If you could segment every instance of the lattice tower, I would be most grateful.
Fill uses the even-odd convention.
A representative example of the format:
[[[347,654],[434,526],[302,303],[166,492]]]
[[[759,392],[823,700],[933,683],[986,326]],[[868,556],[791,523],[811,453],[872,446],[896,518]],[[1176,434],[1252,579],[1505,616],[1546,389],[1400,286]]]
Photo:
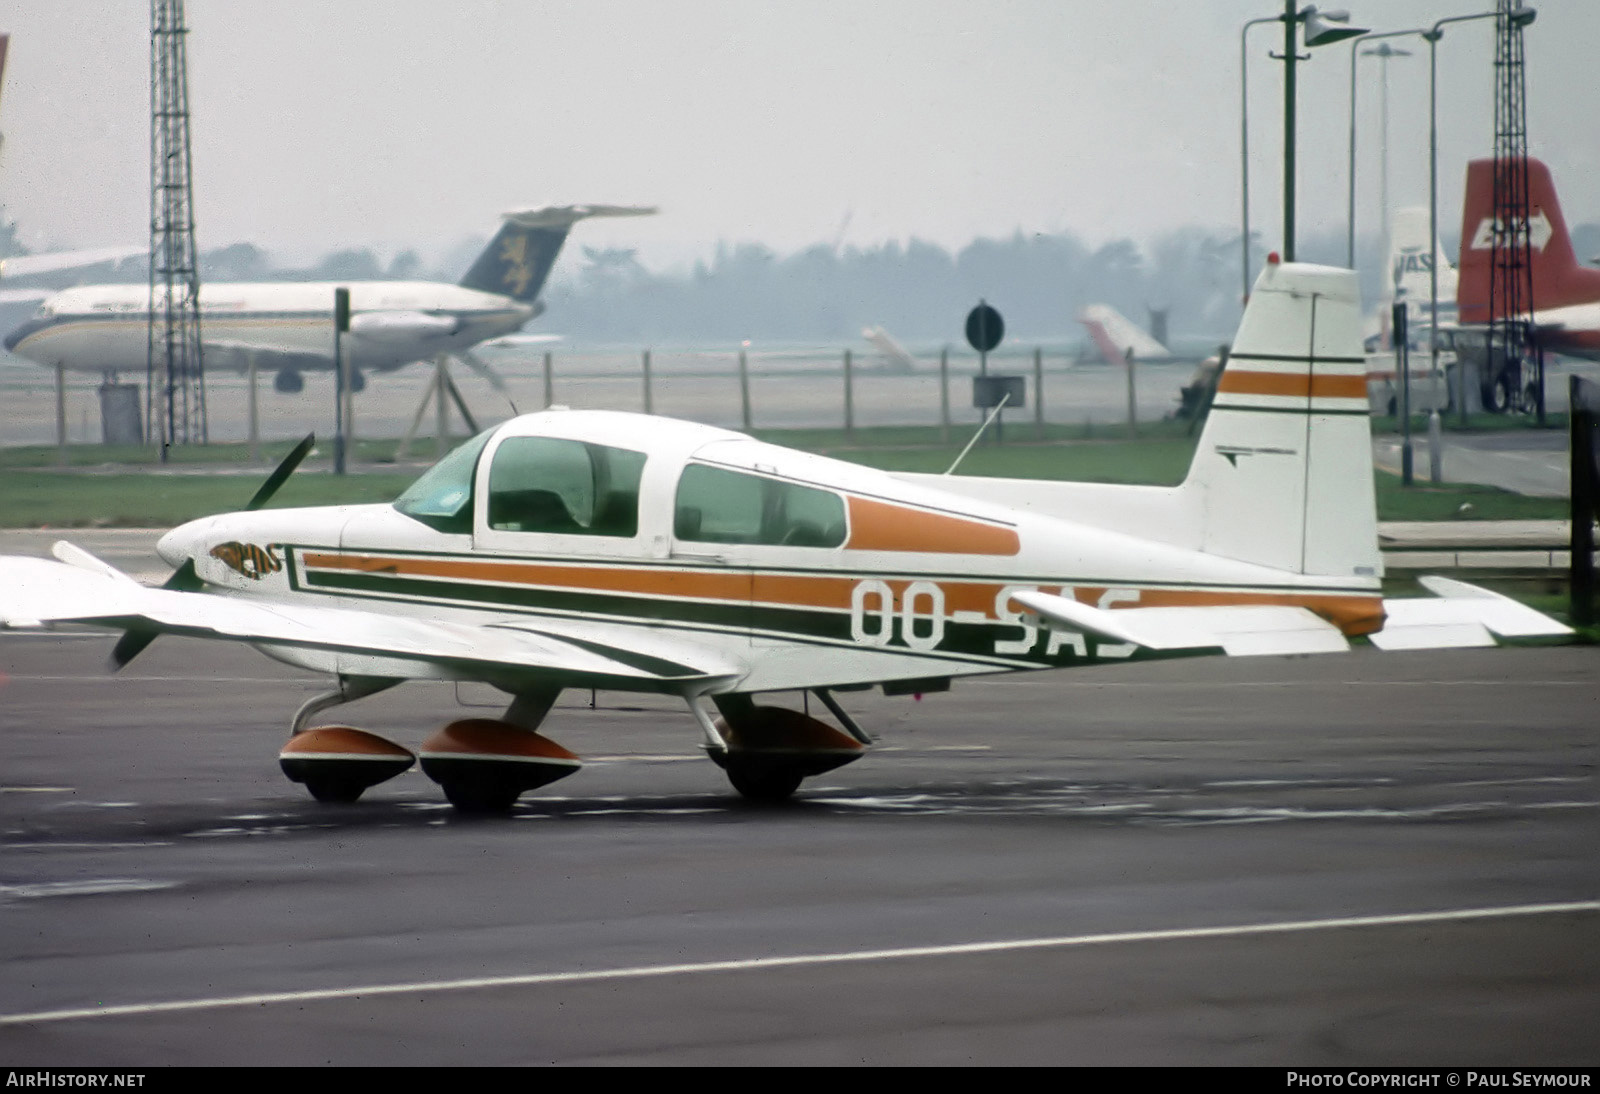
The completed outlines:
[[[162,462],[173,444],[204,443],[208,440],[199,297],[200,287],[193,212],[191,151],[186,71],[186,29],[182,0],[151,0],[151,207],[149,320],[147,346],[147,436],[160,446]]]

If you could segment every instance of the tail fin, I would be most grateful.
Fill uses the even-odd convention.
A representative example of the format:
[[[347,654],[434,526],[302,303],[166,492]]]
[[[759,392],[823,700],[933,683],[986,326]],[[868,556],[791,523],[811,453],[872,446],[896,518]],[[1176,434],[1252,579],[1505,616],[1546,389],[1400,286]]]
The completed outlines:
[[[1583,267],[1577,261],[1548,167],[1541,161],[1530,158],[1526,161],[1528,185],[1529,236],[1534,308],[1543,309],[1600,301],[1600,271]],[[1491,314],[1491,284],[1494,229],[1494,159],[1482,159],[1469,162],[1463,211],[1461,272],[1457,298],[1462,323],[1487,323],[1498,317]]]
[[[1085,326],[1094,342],[1108,364],[1123,365],[1130,354],[1139,361],[1165,360],[1171,356],[1170,350],[1159,341],[1139,328],[1110,305],[1093,304],[1086,307],[1079,317],[1079,322]]]
[[[1381,575],[1358,282],[1353,271],[1303,264],[1269,264],[1255,283],[1182,492],[1192,495],[1190,511],[1200,514],[1202,551],[1307,575],[1372,578]]]
[[[862,336],[877,349],[892,370],[902,372],[914,371],[916,367],[916,359],[909,351],[881,326],[863,328]]]
[[[572,224],[589,217],[650,215],[658,210],[653,207],[576,205],[572,206],[554,206],[508,213],[500,230],[459,283],[463,287],[510,297],[522,302],[532,302],[539,296]]]
[[[1390,265],[1394,301],[1407,304],[1409,329],[1415,333],[1431,325],[1430,306],[1436,269],[1440,327],[1456,325],[1457,274],[1438,239],[1429,240],[1429,213],[1427,207],[1412,207],[1396,210],[1391,225]]]

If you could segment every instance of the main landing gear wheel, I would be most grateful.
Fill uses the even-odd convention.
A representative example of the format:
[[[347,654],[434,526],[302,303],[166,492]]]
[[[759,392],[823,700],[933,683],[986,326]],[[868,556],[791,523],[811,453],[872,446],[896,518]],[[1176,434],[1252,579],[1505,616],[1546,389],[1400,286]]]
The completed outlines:
[[[325,726],[302,731],[294,735],[279,754],[280,767],[291,781],[302,783],[318,802],[346,804],[356,802],[367,788],[401,774],[412,766],[416,759],[409,750],[376,734],[346,726]]]
[[[581,766],[581,759],[554,741],[512,722],[492,719],[464,719],[449,724],[424,743],[418,753],[423,772],[440,785],[448,801],[460,812],[476,814],[502,814],[510,811],[521,794],[576,772]]]
[[[804,778],[824,773],[859,759],[867,750],[861,742],[838,729],[798,711],[737,701],[730,698],[718,702],[722,715],[713,724],[724,746],[708,748],[708,754],[726,773],[735,791],[751,802],[771,805],[789,800]]]
[[[754,803],[775,804],[789,800],[799,787],[806,773],[794,764],[775,763],[761,758],[729,756],[723,766],[730,783],[741,796]]]

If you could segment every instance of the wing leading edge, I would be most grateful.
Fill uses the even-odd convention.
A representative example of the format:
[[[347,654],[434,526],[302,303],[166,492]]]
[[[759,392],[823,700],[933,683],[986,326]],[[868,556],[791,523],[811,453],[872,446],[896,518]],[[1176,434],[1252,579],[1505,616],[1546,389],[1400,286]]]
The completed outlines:
[[[60,562],[28,557],[0,557],[0,628],[31,628],[53,623],[81,623],[125,627],[136,622],[164,632],[248,642],[274,651],[292,651],[291,661],[321,670],[443,679],[481,679],[499,683],[529,676],[566,685],[677,692],[710,690],[743,677],[747,668],[712,651],[664,637],[630,635],[625,644],[608,635],[585,636],[558,634],[517,623],[481,625],[438,621],[352,609],[272,602],[201,592],[184,592],[144,586],[64,541],[54,548]]]

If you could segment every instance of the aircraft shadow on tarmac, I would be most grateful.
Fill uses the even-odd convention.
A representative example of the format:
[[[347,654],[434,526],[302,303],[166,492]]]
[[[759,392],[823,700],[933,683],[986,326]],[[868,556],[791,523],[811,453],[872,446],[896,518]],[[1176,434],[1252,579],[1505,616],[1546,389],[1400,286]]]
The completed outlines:
[[[405,796],[379,797],[348,805],[327,805],[285,798],[157,804],[62,802],[14,811],[6,821],[5,845],[13,849],[136,840],[145,843],[185,840],[307,835],[382,829],[477,828],[531,821],[622,823],[721,824],[802,819],[808,824],[830,819],[932,817],[1059,821],[1103,827],[1205,826],[1295,822],[1453,822],[1506,818],[1562,806],[1570,796],[1582,796],[1584,779],[1546,776],[1483,781],[1464,772],[1411,782],[1387,776],[1134,783],[1031,778],[968,779],[844,787],[819,786],[792,801],[771,805],[753,804],[723,792],[528,798],[503,815],[458,814],[440,799]]]

